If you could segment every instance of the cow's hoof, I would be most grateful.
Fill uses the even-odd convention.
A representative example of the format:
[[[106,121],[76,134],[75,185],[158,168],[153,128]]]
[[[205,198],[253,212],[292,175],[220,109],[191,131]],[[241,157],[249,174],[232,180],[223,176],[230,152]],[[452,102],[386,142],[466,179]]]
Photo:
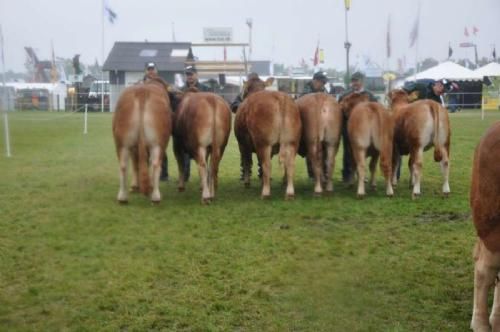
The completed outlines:
[[[202,204],[205,205],[210,205],[210,204],[212,201],[213,200],[209,197],[207,198],[202,198]]]
[[[261,195],[261,198],[262,200],[266,200],[270,199],[271,195]]]
[[[419,198],[421,194],[419,193],[412,193],[412,200],[415,200]]]
[[[289,194],[285,195],[285,200],[288,201],[293,200],[295,199],[295,195],[293,194]]]
[[[250,189],[250,183],[249,182],[245,182],[244,185],[244,187],[248,189],[249,187]]]
[[[313,195],[313,197],[321,197],[322,196],[322,192],[314,192]]]
[[[120,205],[127,205],[128,204],[128,200],[117,200]]]
[[[363,200],[365,196],[365,194],[357,194],[357,199],[359,200]]]
[[[450,192],[444,192],[443,195],[444,200],[445,199],[449,198],[450,194]]]
[[[161,200],[151,200],[151,204],[154,206],[155,206],[159,205],[160,201]]]
[[[184,192],[185,190],[185,188],[183,187],[178,187],[178,192]]]
[[[394,194],[388,194],[386,195],[387,197],[392,199],[394,196]]]
[[[375,185],[371,185],[370,187],[373,192],[376,192],[377,191],[377,187]]]
[[[131,186],[130,191],[132,193],[137,193],[141,190],[139,190],[139,186]]]

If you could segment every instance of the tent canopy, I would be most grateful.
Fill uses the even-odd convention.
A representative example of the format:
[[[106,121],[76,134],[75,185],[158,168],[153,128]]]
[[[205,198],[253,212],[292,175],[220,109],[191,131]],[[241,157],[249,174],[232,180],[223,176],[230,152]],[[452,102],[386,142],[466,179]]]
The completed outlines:
[[[446,61],[424,71],[420,72],[416,75],[412,75],[406,78],[405,81],[414,81],[416,76],[416,79],[430,79],[437,80],[441,79],[458,80],[469,80],[471,81],[482,80],[482,76],[473,71],[455,63],[450,61]]]
[[[484,76],[500,76],[500,64],[495,62],[492,62],[488,64],[475,70],[474,72],[481,77]]]

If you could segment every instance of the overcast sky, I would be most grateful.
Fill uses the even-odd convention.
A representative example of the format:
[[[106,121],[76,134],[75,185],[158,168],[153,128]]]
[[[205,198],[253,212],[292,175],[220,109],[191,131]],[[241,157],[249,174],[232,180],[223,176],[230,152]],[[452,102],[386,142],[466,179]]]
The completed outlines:
[[[115,24],[105,21],[104,29],[106,57],[115,41],[171,41],[173,24],[177,41],[202,42],[204,27],[232,27],[234,42],[248,42],[248,28],[245,23],[247,17],[253,18],[253,59],[258,60],[272,59],[276,62],[297,66],[302,58],[310,62],[318,41],[325,54],[325,67],[345,69],[345,19],[344,0],[216,0],[204,1],[182,0],[109,0],[109,5],[118,15]],[[24,46],[32,46],[41,60],[50,59],[52,40],[56,56],[69,58],[79,53],[84,64],[102,63],[102,0],[0,0],[0,19],[5,41],[5,60],[7,70],[24,71],[25,54]],[[459,48],[458,43],[470,40],[478,45],[479,57],[490,57],[494,43],[500,56],[500,0],[421,0],[418,51],[419,60],[430,56],[442,61],[447,58],[449,42],[454,51],[453,58],[473,57],[473,49]],[[415,47],[409,48],[409,35],[417,16],[418,1],[404,0],[352,0],[351,9],[348,14],[349,39],[352,43],[351,54],[351,64],[362,56],[366,56],[385,68],[396,68],[398,58],[405,56],[409,67],[415,62]],[[223,59],[223,50],[216,48],[202,51],[194,49],[195,54],[205,60]],[[386,44],[387,22],[391,16],[391,35],[392,57],[386,61]],[[241,60],[241,49],[228,50],[228,59]],[[470,35],[467,39],[463,34],[466,27]],[[474,26],[479,30],[475,37],[472,32]]]

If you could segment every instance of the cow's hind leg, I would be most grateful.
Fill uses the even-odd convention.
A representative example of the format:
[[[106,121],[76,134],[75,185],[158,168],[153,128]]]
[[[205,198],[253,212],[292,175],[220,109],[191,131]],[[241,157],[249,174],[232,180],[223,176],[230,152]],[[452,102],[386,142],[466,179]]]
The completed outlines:
[[[119,191],[117,197],[118,203],[127,203],[128,201],[127,175],[129,158],[129,151],[126,147],[121,147],[118,152],[119,166],[119,176],[120,182]]]
[[[252,165],[252,153],[250,149],[243,144],[239,144],[240,153],[241,163],[240,161],[243,181],[246,188],[249,188],[250,186],[251,171]]]
[[[161,201],[161,196],[159,188],[160,175],[163,156],[160,146],[154,146],[150,151],[150,158],[151,172],[150,172],[152,179],[152,183],[153,189],[151,195],[151,200],[153,203],[157,203]]]
[[[446,197],[448,196],[450,192],[449,179],[449,172],[450,162],[448,152],[445,148],[442,148],[441,151],[442,155],[442,159],[440,162],[441,171],[443,176],[443,181],[444,179],[442,190],[444,196]]]
[[[270,197],[271,191],[270,185],[271,171],[271,153],[272,149],[270,145],[265,147],[261,147],[257,149],[257,153],[258,159],[262,167],[263,172],[262,181],[262,188],[261,197],[266,198]]]
[[[380,154],[380,167],[386,182],[386,195],[391,198],[394,194],[392,184],[392,148],[390,147],[384,147],[386,148],[382,148],[382,150]]]
[[[210,171],[209,177],[210,195],[211,199],[215,199],[215,192],[217,188],[218,182],[218,171],[222,153],[221,154],[220,148],[217,147],[212,149],[212,153],[210,157],[210,166],[209,173]]]
[[[130,190],[132,192],[139,192],[139,186],[138,182],[139,174],[139,160],[138,153],[137,149],[133,149],[130,153],[130,155],[132,162],[132,178]]]
[[[307,152],[307,161],[312,169],[313,174],[314,178],[314,194],[319,197],[322,193],[321,175],[322,171],[322,160],[320,150],[315,142],[308,143]],[[286,159],[285,162],[285,170],[287,169],[286,164]],[[287,172],[284,173],[287,175]],[[285,180],[288,182],[286,178]]]
[[[323,152],[326,157],[325,164],[325,188],[327,192],[333,192],[333,177],[335,166],[335,158],[338,146],[334,145],[325,145]]]
[[[357,148],[353,148],[353,156],[356,163],[357,170],[358,182],[357,194],[358,198],[363,198],[365,195],[365,185],[364,181],[365,175],[365,165],[366,151],[364,148],[358,147]]]
[[[202,193],[202,198],[201,200],[202,204],[206,204],[210,202],[210,198],[211,198],[209,185],[208,180],[209,175],[208,174],[208,169],[206,160],[207,152],[206,148],[200,147],[197,152],[196,160],[198,165],[199,175],[201,183]]]
[[[490,331],[488,316],[488,291],[494,283],[497,275],[499,257],[488,250],[479,239],[475,247],[474,260],[475,258],[474,274],[474,289],[473,312],[470,328],[476,331]],[[492,320],[497,321],[496,315],[493,315]],[[493,331],[498,331],[494,329]]]
[[[496,281],[495,282],[494,297],[492,309],[489,318],[489,322],[492,327],[493,332],[494,331],[500,331],[500,300],[499,277],[497,273]]]
[[[396,149],[393,151],[392,160],[392,186],[395,188],[397,186],[398,182],[398,170],[400,167],[401,162],[402,160],[400,155],[398,151]]]
[[[413,185],[412,198],[414,199],[419,196],[420,196],[421,192],[421,182],[423,166],[423,148],[419,148],[414,152],[411,153],[415,155],[414,156],[412,168],[413,172]]]
[[[293,184],[296,151],[295,147],[290,144],[280,147],[284,149],[284,164],[286,172],[287,181],[286,194],[285,199],[293,199],[295,195],[294,192],[294,182]],[[316,165],[314,165],[314,169],[316,181],[320,181],[321,171],[321,158],[316,158],[318,159]]]
[[[370,160],[369,166],[370,176],[370,186],[372,190],[376,190],[376,176],[375,178],[376,172],[376,167],[378,163],[379,158],[379,154],[378,153],[374,153]]]
[[[177,162],[178,168],[178,191],[182,193],[185,189],[185,180],[184,167],[185,159],[184,152],[178,139],[174,139],[173,144],[173,149],[175,157]]]

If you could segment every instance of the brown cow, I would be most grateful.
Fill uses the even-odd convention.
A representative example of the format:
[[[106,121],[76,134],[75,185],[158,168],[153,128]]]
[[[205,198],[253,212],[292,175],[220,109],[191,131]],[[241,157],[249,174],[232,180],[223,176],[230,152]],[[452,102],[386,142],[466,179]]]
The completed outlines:
[[[315,180],[314,193],[320,196],[323,190],[322,183],[323,179],[325,183],[326,191],[333,192],[333,185],[332,176],[335,166],[335,157],[338,150],[342,128],[342,112],[340,106],[332,96],[324,93],[315,93],[305,95],[296,100],[297,105],[299,109],[302,123],[302,135],[299,153],[303,156],[307,156],[311,163]]]
[[[159,179],[162,159],[171,133],[171,111],[169,98],[166,92],[167,83],[159,78],[149,79],[147,83],[132,86],[125,89],[118,99],[113,117],[112,126],[116,149],[120,165],[120,187],[117,199],[120,203],[126,203],[128,199],[127,176],[128,161],[130,156],[133,165],[132,190],[135,191],[139,190],[146,195],[150,194],[151,201],[157,203],[162,199],[159,189]],[[151,177],[148,168],[148,159],[151,170]]]
[[[410,189],[412,186],[412,199],[420,195],[420,185],[422,174],[423,152],[434,146],[434,160],[440,163],[444,181],[442,191],[446,198],[450,192],[449,181],[449,173],[450,137],[451,133],[447,111],[437,102],[430,100],[420,100],[409,104],[408,96],[404,90],[393,90],[389,95],[395,120],[393,167],[393,184],[396,185],[397,181],[397,170],[399,166],[400,156],[409,154],[410,184]]]
[[[258,78],[248,80],[244,100],[237,110],[235,121],[235,134],[238,141],[244,172],[244,184],[249,187],[252,152],[256,153],[263,170],[262,184],[263,183],[261,197],[265,198],[270,196],[271,156],[279,152],[280,162],[284,164],[286,181],[287,181],[286,198],[294,198],[293,180],[296,154],[299,146],[301,133],[301,122],[298,108],[291,97],[281,92],[263,90],[266,84]]]
[[[212,93],[204,92],[187,92],[183,97],[178,107],[174,116],[173,138],[174,150],[178,165],[179,171],[179,180],[178,187],[179,191],[183,191],[185,187],[183,170],[184,156],[185,152],[198,163],[202,192],[202,203],[208,203],[214,198],[218,180],[218,172],[219,164],[225,149],[229,137],[231,125],[231,113],[228,105],[221,97]],[[208,166],[208,160],[210,156],[210,163]]]
[[[358,181],[357,196],[362,199],[365,194],[365,158],[371,157],[369,166],[370,172],[370,183],[373,188],[375,187],[375,173],[378,160],[380,156],[380,166],[386,181],[386,196],[393,197],[393,190],[391,180],[391,168],[393,144],[393,121],[392,116],[380,103],[374,102],[368,102],[368,96],[364,94],[352,93],[344,98],[341,103],[342,107],[348,118],[347,127],[353,157],[356,165]]]
[[[497,122],[488,130],[476,148],[473,165],[470,198],[470,202],[474,224],[477,231],[478,238],[474,254],[475,263],[474,284],[474,302],[471,328],[475,331],[490,331],[488,320],[488,290],[496,281],[493,306],[489,321],[494,331],[500,331],[500,291],[498,281],[498,277],[500,270],[500,122]]]

